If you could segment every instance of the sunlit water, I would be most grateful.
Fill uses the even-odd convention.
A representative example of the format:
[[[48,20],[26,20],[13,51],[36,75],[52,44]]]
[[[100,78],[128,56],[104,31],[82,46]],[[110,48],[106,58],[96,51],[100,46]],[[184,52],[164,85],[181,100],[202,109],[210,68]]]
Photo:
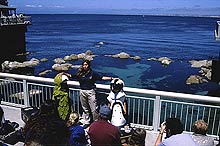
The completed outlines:
[[[186,79],[191,75],[198,75],[199,68],[192,68],[188,61],[193,60],[215,60],[219,58],[220,42],[215,40],[214,35],[215,24],[218,19],[216,18],[189,17],[153,16],[134,16],[112,15],[31,15],[33,25],[29,26],[26,35],[27,46],[27,51],[32,53],[28,57],[28,59],[35,58],[39,59],[44,58],[50,59],[46,62],[42,62],[34,68],[34,73],[37,77],[39,73],[52,67],[54,58],[63,57],[67,55],[82,53],[90,50],[97,56],[92,63],[93,69],[105,75],[119,77],[123,79],[126,86],[131,87],[169,91],[199,94],[207,94],[208,91],[219,89],[219,84],[212,82],[195,85],[186,85]],[[123,59],[113,58],[105,56],[119,53],[124,51],[132,56],[140,56],[142,60],[138,61],[131,59]],[[174,61],[168,66],[162,66],[159,62],[146,60],[153,57],[157,58],[162,57],[168,57]],[[44,76],[47,77],[54,77],[57,72],[54,71]],[[101,41],[105,43],[97,47],[96,43]],[[75,65],[81,64],[81,61],[71,62]],[[76,69],[71,69],[69,73],[75,73]],[[109,82],[100,82],[102,83],[109,84]]]

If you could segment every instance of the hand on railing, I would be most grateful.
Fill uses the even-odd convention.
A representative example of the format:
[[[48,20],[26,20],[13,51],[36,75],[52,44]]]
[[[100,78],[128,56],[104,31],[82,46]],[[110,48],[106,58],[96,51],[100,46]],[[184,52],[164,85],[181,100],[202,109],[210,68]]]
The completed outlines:
[[[166,122],[164,121],[161,125],[160,129],[160,133],[163,134],[165,132],[166,126]]]
[[[66,75],[69,79],[70,77],[71,79],[72,75],[68,73],[62,72],[61,74]]]

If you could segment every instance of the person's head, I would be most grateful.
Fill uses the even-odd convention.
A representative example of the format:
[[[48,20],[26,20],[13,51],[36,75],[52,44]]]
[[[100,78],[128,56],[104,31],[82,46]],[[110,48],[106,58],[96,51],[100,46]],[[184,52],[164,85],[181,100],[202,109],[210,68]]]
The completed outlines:
[[[58,112],[56,107],[57,107],[56,103],[57,104],[55,100],[49,99],[48,99],[42,103],[40,107],[40,111],[39,114],[44,115],[58,115]]]
[[[86,74],[90,73],[91,69],[91,62],[88,60],[83,60],[82,65],[79,69],[76,75],[79,77],[81,77],[83,75],[88,75]]]
[[[111,111],[109,107],[105,104],[101,106],[99,110],[99,114],[100,118],[105,120],[109,120],[111,115]]]
[[[25,146],[50,146],[60,145],[64,146],[68,145],[69,131],[65,123],[59,119],[51,117],[52,116],[39,116],[33,120],[29,120],[25,125],[24,128],[25,142]]]
[[[195,134],[199,134],[206,135],[206,134],[208,130],[208,124],[203,120],[199,120],[195,121],[195,123],[193,125],[193,130]]]
[[[67,123],[68,126],[74,125],[78,123],[79,119],[79,114],[78,113],[74,111],[74,112],[71,113],[69,117],[69,119]]]
[[[181,119],[175,118],[169,118],[167,119],[165,125],[166,123],[166,129],[165,127],[166,131],[166,138],[167,138],[173,135],[180,134],[183,132],[183,125],[181,121],[179,120]]]
[[[82,68],[85,72],[86,71],[89,69],[90,69],[91,65],[91,62],[88,60],[83,60],[82,64]]]
[[[110,86],[110,88],[112,92],[117,93],[121,91],[123,89],[124,83],[121,79],[114,79],[116,80],[112,80]]]
[[[131,136],[128,140],[128,145],[131,146],[145,146],[145,144],[146,130],[143,128],[137,128],[133,130]]]

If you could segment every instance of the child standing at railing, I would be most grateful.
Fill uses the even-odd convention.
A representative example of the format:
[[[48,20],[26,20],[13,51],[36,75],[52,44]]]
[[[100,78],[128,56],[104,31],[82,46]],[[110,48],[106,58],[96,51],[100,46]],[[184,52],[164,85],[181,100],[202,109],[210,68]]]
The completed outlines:
[[[127,116],[127,106],[126,95],[123,90],[124,82],[120,79],[115,79],[114,81],[113,79],[110,85],[111,92],[110,92],[108,97],[107,97],[109,104],[108,102],[108,107],[109,105],[112,112],[111,121],[111,123],[114,125],[118,127],[123,127],[127,122],[126,118]]]

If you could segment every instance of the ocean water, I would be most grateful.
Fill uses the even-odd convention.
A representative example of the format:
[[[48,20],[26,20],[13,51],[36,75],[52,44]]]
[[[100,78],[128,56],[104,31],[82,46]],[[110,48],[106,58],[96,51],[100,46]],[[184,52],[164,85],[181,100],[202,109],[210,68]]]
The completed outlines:
[[[68,55],[82,53],[91,50],[96,56],[92,63],[92,68],[96,71],[108,76],[114,76],[123,79],[126,87],[131,87],[188,93],[205,95],[210,91],[219,90],[220,88],[218,84],[214,82],[210,82],[197,85],[186,85],[186,79],[191,75],[199,75],[199,68],[191,68],[190,60],[215,60],[219,59],[220,45],[220,41],[215,40],[214,36],[215,24],[218,19],[209,17],[191,17],[169,16],[153,16],[131,15],[72,15],[58,15],[54,14],[48,15],[39,15],[35,14],[30,16],[32,17],[32,25],[28,27],[26,34],[26,50],[31,53],[26,59],[37,58],[37,59],[48,58],[48,62],[42,62],[34,68],[33,74],[37,76],[41,72],[45,70],[52,69],[53,61],[56,58]],[[132,56],[140,56],[141,60],[137,61],[130,59],[121,59],[108,57],[105,55],[113,55],[124,51]],[[168,57],[174,61],[168,66],[162,66],[159,62],[146,60],[153,57],[157,58],[162,57]],[[45,77],[54,77],[57,71],[54,71],[45,75]],[[81,60],[69,63],[76,65],[81,64]],[[101,41],[105,43],[98,48],[96,43]],[[77,69],[70,69],[68,73],[75,73]],[[109,84],[109,82],[101,82],[99,83]]]

